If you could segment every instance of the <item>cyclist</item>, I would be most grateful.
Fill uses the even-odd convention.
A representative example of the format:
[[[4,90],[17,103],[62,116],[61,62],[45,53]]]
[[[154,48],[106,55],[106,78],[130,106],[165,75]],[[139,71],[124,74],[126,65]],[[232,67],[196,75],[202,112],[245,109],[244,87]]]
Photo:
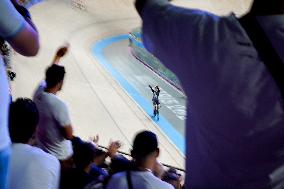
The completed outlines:
[[[153,104],[153,116],[156,117],[156,115],[159,120],[159,111],[160,105],[159,98],[160,88],[157,86],[155,86],[154,90],[153,88],[150,84],[149,86],[153,94],[152,102]]]

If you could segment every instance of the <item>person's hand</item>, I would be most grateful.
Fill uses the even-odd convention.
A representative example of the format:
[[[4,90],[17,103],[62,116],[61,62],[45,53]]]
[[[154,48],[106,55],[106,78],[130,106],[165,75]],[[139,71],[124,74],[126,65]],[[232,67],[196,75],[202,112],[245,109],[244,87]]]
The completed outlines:
[[[69,43],[67,43],[67,44],[63,46],[58,49],[52,62],[52,64],[59,64],[60,59],[68,52],[70,44],[69,46]]]
[[[69,45],[65,45],[65,46],[59,48],[56,53],[56,57],[60,58],[64,56],[68,51],[69,47]]]
[[[111,141],[108,148],[108,152],[107,153],[110,158],[112,158],[116,155],[118,150],[121,146],[122,145],[120,141],[115,141],[113,142]]]
[[[97,134],[98,135],[89,137],[89,141],[97,146],[98,146],[99,139],[99,135]]]

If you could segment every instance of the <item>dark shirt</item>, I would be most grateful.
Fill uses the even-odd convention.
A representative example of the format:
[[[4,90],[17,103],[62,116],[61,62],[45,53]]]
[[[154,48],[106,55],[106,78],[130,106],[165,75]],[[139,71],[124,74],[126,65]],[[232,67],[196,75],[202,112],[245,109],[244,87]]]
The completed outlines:
[[[88,184],[95,180],[96,179],[89,174],[79,169],[75,168],[68,168],[70,169],[65,169],[61,171],[60,188],[61,189],[82,189]]]

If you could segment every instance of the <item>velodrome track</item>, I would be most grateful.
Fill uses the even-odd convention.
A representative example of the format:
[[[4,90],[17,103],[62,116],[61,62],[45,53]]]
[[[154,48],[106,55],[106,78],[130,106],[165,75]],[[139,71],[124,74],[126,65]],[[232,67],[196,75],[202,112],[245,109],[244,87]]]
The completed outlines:
[[[107,37],[115,36],[127,33],[140,25],[140,20],[133,6],[133,0],[87,0],[87,10],[83,11],[72,7],[71,0],[47,0],[31,8],[32,17],[39,30],[41,41],[41,49],[36,58],[26,58],[19,55],[14,55],[14,67],[17,74],[16,80],[13,84],[13,97],[32,97],[33,92],[37,85],[44,77],[45,68],[49,65],[57,48],[65,42],[69,42],[71,46],[70,52],[61,62],[66,68],[67,73],[64,86],[62,92],[58,95],[68,104],[75,133],[75,134],[85,139],[96,134],[100,134],[100,140],[99,144],[106,146],[110,140],[121,140],[123,144],[122,151],[129,152],[133,138],[136,132],[140,130],[147,129],[151,130],[157,134],[160,141],[161,154],[160,161],[178,167],[184,168],[185,156],[169,139],[121,86],[101,65],[93,55],[91,49],[92,45],[98,41]],[[238,14],[243,13],[247,8],[249,4],[248,0],[203,0],[181,1],[175,1],[175,3],[181,5],[206,9],[219,14],[226,14],[233,10]]]

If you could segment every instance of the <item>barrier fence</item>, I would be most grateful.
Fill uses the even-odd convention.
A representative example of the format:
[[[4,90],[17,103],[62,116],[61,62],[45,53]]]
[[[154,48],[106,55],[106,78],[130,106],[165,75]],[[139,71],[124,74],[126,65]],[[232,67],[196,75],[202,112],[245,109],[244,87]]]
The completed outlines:
[[[162,165],[168,168],[172,168],[185,173],[186,171],[183,169],[173,166],[172,166],[168,164],[162,163]],[[118,153],[126,156],[130,157],[132,156],[128,153],[120,151],[118,151]],[[109,148],[99,145],[97,146],[103,149],[107,150]]]

